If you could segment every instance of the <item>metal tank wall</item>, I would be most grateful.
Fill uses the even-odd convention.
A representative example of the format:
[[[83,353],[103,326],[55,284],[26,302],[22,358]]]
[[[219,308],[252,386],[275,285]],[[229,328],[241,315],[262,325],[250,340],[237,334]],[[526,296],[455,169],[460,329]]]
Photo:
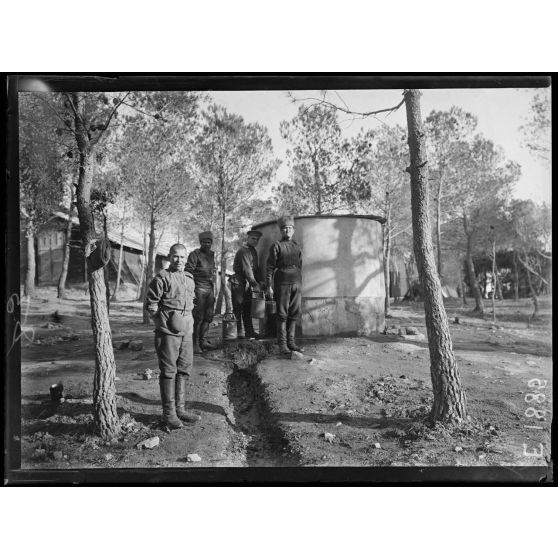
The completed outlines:
[[[382,260],[382,235],[381,218],[373,216],[343,215],[333,216],[306,216],[296,217],[294,238],[303,250],[302,317],[300,325],[302,335],[306,337],[349,334],[364,335],[383,330],[385,325],[384,304],[385,290]],[[261,269],[264,274],[270,245],[281,237],[277,222],[273,221],[255,226],[263,233],[257,247]]]

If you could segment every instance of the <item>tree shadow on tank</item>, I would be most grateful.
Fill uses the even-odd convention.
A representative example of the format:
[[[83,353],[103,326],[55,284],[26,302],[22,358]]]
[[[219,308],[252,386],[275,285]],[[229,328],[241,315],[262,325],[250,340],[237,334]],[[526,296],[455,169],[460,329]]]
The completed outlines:
[[[328,268],[333,271],[333,277],[326,273],[323,279],[312,283],[310,287],[305,289],[302,296],[313,296],[311,291],[318,291],[333,280],[335,284],[330,287],[324,297],[337,297],[341,296],[354,297],[359,296],[366,291],[371,281],[382,272],[381,266],[362,277],[357,277],[356,270],[366,267],[368,262],[373,262],[377,257],[374,248],[374,244],[377,240],[370,226],[359,226],[359,218],[340,217],[333,220],[333,228],[337,231],[335,252],[330,259],[309,263],[303,263],[303,274],[308,273],[312,274]],[[313,248],[305,242],[303,261],[308,261],[308,251]],[[360,247],[357,253],[353,252],[355,244]],[[355,234],[361,235],[363,240],[355,239]],[[369,220],[360,219],[368,224]],[[328,219],[328,223],[332,221]]]

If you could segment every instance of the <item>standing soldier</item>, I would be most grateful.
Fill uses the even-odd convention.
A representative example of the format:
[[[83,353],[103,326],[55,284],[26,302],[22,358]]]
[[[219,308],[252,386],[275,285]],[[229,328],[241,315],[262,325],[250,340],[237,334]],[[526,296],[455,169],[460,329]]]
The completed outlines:
[[[195,292],[193,316],[194,320],[193,341],[195,354],[199,354],[203,350],[213,349],[207,338],[208,330],[214,316],[216,276],[215,255],[211,249],[213,242],[213,235],[209,230],[199,234],[200,248],[194,250],[189,254],[185,269],[193,275],[195,283]]]
[[[282,352],[294,351],[303,352],[295,343],[295,335],[296,321],[301,313],[301,282],[302,252],[300,247],[292,238],[294,234],[294,217],[288,216],[281,218],[278,222],[281,232],[281,240],[274,242],[270,248],[266,269],[266,275],[267,295],[271,298],[275,298],[277,309],[277,318],[278,340],[279,347]]]
[[[169,254],[170,265],[167,270],[162,270],[154,277],[149,286],[145,302],[146,309],[155,324],[155,345],[160,371],[159,383],[163,410],[163,421],[171,428],[179,428],[183,426],[181,421],[192,422],[199,420],[199,416],[185,411],[186,383],[193,365],[192,344],[192,312],[194,291],[194,280],[191,274],[184,271],[186,256],[186,248],[181,244],[176,244],[171,247]]]
[[[242,339],[242,322],[244,322],[244,334],[247,339],[256,339],[260,337],[254,332],[251,310],[251,302],[253,290],[258,290],[264,286],[258,265],[258,255],[255,248],[262,234],[259,230],[250,230],[247,234],[247,239],[246,244],[237,251],[235,255],[233,266],[234,275],[230,280],[233,309],[237,322],[237,327],[238,337]]]

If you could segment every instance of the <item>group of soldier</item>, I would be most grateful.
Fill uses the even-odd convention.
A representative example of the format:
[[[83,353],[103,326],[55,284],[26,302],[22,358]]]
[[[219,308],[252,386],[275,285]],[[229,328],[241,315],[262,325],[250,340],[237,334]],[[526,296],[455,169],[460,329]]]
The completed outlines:
[[[217,276],[212,232],[206,231],[199,234],[200,247],[194,250],[187,256],[185,245],[175,244],[170,248],[168,268],[159,272],[150,283],[145,302],[145,306],[155,325],[155,345],[160,371],[159,379],[164,423],[171,428],[181,428],[183,424],[197,421],[201,417],[186,409],[187,381],[193,366],[193,355],[215,348],[208,339],[208,332],[214,317],[215,296]],[[248,232],[245,244],[236,252],[233,265],[233,276],[229,279],[234,314],[237,322],[237,333],[239,338],[258,339],[264,336],[254,330],[251,307],[253,293],[264,291],[267,298],[276,302],[277,340],[280,352],[303,351],[295,342],[295,328],[301,309],[302,250],[293,237],[295,231],[294,218],[288,216],[277,220],[282,239],[272,243],[267,260],[265,278],[261,274],[256,247],[263,233],[253,229]]]

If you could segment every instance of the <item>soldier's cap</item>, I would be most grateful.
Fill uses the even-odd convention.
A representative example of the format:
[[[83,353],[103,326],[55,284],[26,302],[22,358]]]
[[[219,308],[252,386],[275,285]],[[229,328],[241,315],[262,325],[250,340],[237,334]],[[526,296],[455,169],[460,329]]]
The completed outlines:
[[[205,239],[209,239],[213,241],[214,237],[213,238],[213,233],[210,231],[204,231],[206,232],[201,232],[199,235],[199,241],[201,242]]]
[[[282,228],[286,226],[290,226],[294,227],[295,223],[294,222],[294,217],[290,216],[283,216],[278,220],[278,224],[279,228]]]
[[[262,236],[262,232],[258,230],[252,229],[247,232],[247,236],[249,237],[251,236],[259,238]]]

